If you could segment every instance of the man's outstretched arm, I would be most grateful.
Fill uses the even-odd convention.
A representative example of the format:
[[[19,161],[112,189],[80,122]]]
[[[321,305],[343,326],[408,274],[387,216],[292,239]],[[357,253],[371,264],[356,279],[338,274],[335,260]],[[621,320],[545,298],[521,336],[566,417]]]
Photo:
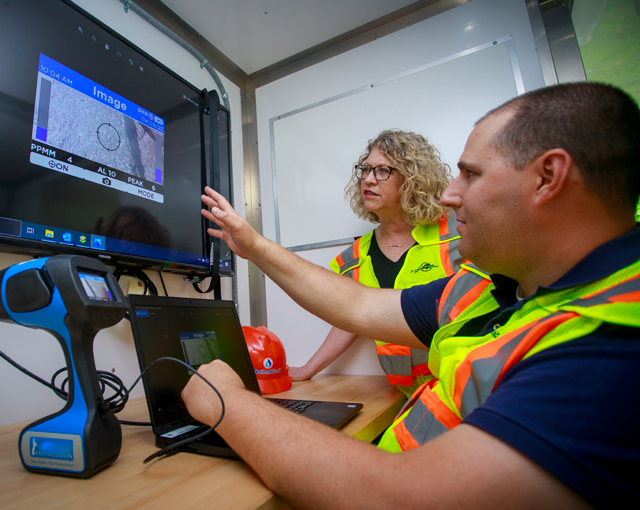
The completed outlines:
[[[340,509],[413,508],[497,509],[506,508],[588,508],[585,502],[535,463],[495,437],[470,425],[462,425],[417,449],[397,454],[388,453],[283,409],[244,389],[242,382],[229,366],[220,360],[201,366],[198,372],[212,382],[225,399],[226,413],[217,430],[227,442],[257,473],[268,487],[296,508]],[[190,413],[201,422],[213,425],[220,413],[219,401],[210,388],[197,377],[192,377],[182,395]]]
[[[202,210],[202,214],[222,229],[208,229],[209,234],[224,240],[238,256],[251,260],[256,265],[302,307],[338,328],[367,337],[412,347],[425,348],[424,344],[417,339],[405,321],[401,307],[399,290],[384,290],[370,288],[306,261],[279,245],[262,237],[231,206],[220,194],[207,187],[201,199],[212,211]]]

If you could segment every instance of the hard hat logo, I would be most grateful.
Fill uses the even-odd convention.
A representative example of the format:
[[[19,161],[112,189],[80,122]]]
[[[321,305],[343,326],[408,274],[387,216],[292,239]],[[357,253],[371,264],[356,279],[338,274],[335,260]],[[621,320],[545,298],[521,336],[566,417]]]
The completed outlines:
[[[266,358],[263,362],[263,364],[264,368],[268,369],[272,368],[273,364],[273,360],[270,358]]]

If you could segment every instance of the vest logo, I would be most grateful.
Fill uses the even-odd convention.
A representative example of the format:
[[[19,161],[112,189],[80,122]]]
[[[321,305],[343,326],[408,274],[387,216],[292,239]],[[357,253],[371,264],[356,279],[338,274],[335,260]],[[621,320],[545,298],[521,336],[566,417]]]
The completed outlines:
[[[265,369],[271,369],[273,365],[273,361],[271,358],[267,358],[263,361],[263,365]]]
[[[74,460],[73,449],[73,440],[64,439],[35,437],[30,437],[30,449],[31,457],[38,458],[55,459],[59,460],[72,461]]]
[[[411,273],[423,272],[427,272],[436,267],[438,266],[436,266],[427,262],[426,262],[422,264],[417,268],[411,271]]]

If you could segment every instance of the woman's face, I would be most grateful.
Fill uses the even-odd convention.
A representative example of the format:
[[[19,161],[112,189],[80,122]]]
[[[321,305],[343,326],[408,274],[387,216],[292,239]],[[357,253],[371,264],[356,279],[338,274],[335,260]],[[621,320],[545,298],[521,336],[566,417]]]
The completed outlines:
[[[386,181],[378,181],[374,176],[374,172],[370,171],[366,178],[361,180],[361,191],[365,206],[367,210],[376,214],[381,220],[387,217],[393,218],[402,215],[401,197],[400,188],[404,182],[404,178],[398,171],[394,170]],[[375,146],[363,164],[368,166],[377,170],[380,167],[390,168],[391,164],[387,158],[379,151]]]

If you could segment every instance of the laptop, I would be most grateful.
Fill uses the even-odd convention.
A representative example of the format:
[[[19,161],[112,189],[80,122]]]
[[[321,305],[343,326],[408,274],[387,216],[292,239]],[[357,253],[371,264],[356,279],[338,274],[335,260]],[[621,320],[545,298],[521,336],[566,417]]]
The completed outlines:
[[[229,364],[238,374],[244,383],[247,390],[260,394],[259,386],[243,334],[234,302],[229,301],[135,295],[129,295],[130,317],[134,340],[141,371],[157,358],[172,357],[182,360],[195,369],[218,358]],[[196,435],[209,428],[190,417],[180,395],[192,374],[186,366],[171,361],[162,361],[152,366],[142,378],[153,431],[156,438],[156,446],[163,448],[182,440]],[[359,403],[311,401],[269,398],[276,404],[336,429],[342,426],[357,414],[363,406]],[[177,448],[181,451],[233,458],[239,457],[216,432],[212,432],[203,437]],[[212,389],[210,398],[218,398]]]

